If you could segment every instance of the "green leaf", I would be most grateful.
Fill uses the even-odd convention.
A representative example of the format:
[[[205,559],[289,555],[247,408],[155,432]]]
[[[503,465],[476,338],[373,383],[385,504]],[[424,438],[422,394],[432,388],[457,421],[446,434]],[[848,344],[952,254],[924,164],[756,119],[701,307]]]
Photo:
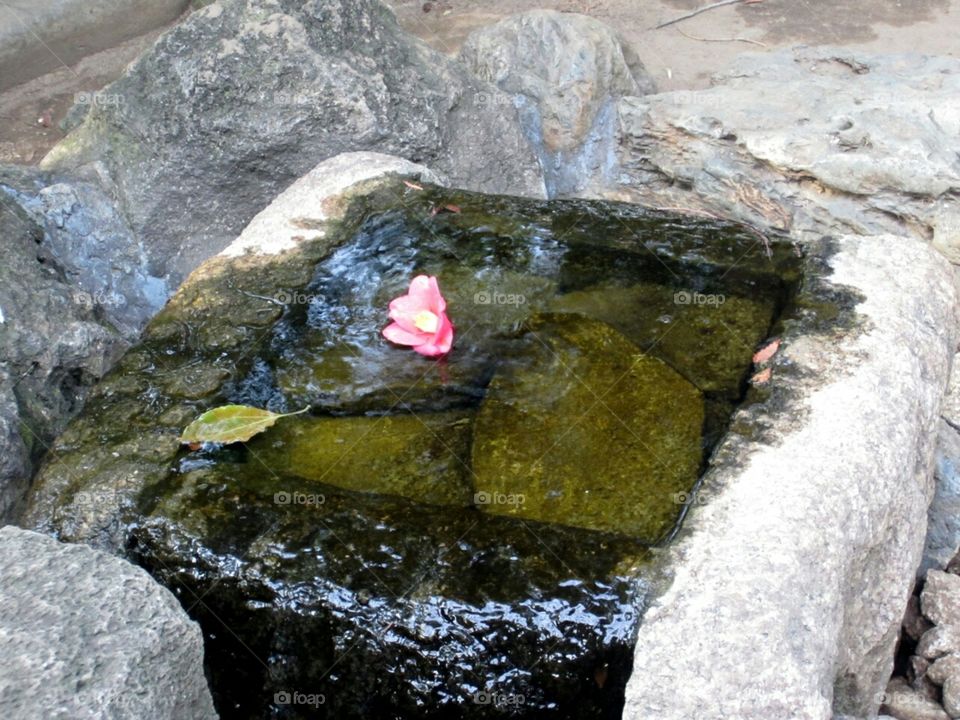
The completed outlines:
[[[209,442],[230,443],[246,441],[275,424],[278,419],[307,412],[308,408],[293,413],[279,414],[258,408],[242,405],[226,405],[205,412],[185,429],[180,438],[180,442],[186,444]]]

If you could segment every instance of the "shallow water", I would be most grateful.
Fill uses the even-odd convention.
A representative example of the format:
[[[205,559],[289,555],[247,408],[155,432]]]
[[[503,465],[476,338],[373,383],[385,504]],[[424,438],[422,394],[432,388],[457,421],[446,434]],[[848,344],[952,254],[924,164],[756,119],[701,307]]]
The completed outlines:
[[[228,278],[205,279],[159,317],[67,435],[58,454],[72,469],[93,468],[80,492],[116,492],[118,510],[109,521],[68,499],[47,512],[53,529],[68,538],[82,538],[91,526],[110,527],[112,541],[175,591],[205,631],[210,676],[221,716],[240,717],[619,717],[636,628],[657,579],[649,548],[671,535],[715,444],[744,393],[752,354],[788,305],[799,281],[799,262],[789,247],[774,243],[769,257],[759,237],[737,226],[604,203],[523,201],[428,188],[422,193],[393,188],[355,204],[338,247],[296,267],[235,272]],[[146,450],[136,439],[148,425],[181,427],[203,409],[236,401],[285,412],[310,406],[310,414],[288,418],[248,443],[224,447]],[[438,361],[383,340],[387,304],[419,273],[437,275],[457,332],[453,352]],[[56,488],[61,473],[52,464],[40,482]]]

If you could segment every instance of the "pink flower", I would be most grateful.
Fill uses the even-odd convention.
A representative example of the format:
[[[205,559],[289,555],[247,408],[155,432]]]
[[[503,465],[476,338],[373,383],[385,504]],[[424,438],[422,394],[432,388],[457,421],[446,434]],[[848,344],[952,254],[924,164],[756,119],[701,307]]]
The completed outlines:
[[[452,346],[454,327],[445,313],[446,303],[440,292],[436,277],[421,275],[412,279],[407,295],[397,297],[389,303],[389,317],[393,322],[382,330],[384,337],[397,344],[412,346],[415,351],[425,356],[434,357],[446,354]]]

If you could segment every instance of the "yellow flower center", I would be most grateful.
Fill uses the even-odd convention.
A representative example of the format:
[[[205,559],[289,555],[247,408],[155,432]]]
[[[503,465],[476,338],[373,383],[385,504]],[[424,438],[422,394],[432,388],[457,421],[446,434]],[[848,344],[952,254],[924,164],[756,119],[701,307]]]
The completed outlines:
[[[415,315],[413,320],[415,327],[423,332],[430,333],[436,333],[440,323],[439,317],[435,314],[427,310],[422,310]]]

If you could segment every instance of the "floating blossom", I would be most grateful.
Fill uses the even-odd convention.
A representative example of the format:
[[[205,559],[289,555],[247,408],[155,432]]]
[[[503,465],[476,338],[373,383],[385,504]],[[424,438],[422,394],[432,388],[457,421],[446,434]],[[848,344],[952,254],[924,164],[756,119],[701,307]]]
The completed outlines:
[[[413,350],[427,357],[436,357],[448,353],[453,343],[454,327],[445,313],[446,303],[440,292],[436,277],[421,275],[412,280],[407,294],[393,299],[389,305],[389,317],[393,322],[382,330],[384,337],[397,344],[412,346]]]

